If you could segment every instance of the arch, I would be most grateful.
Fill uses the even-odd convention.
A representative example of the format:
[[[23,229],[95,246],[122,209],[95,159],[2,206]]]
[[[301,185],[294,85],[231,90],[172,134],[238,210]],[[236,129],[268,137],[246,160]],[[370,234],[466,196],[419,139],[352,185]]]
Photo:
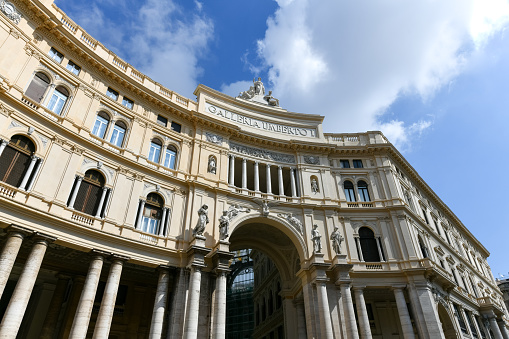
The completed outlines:
[[[377,239],[375,236],[375,234],[371,228],[364,226],[359,229],[359,240],[363,258],[365,262],[381,262],[380,254],[378,248]]]
[[[343,183],[343,187],[346,199],[349,202],[356,202],[356,196],[353,183],[349,180],[345,180]]]
[[[61,115],[65,106],[66,105],[70,95],[70,91],[66,87],[62,85],[57,85],[53,91],[46,106],[49,110],[58,115]]]
[[[117,120],[114,124],[113,129],[111,133],[110,141],[109,142],[121,148],[123,145],[125,137],[127,131],[127,127],[125,123],[121,120]]]
[[[23,179],[30,165],[32,158],[36,151],[36,147],[33,141],[27,136],[21,134],[17,134],[12,136],[10,140],[3,150],[0,156],[0,181],[19,188],[22,183]]]
[[[367,182],[363,180],[359,180],[358,182],[357,180],[357,189],[359,194],[360,200],[360,201],[365,202],[370,202],[371,200],[368,186]]]
[[[32,78],[31,82],[30,82],[25,91],[25,95],[35,102],[40,103],[48,91],[48,89],[53,80],[52,77],[45,72],[41,71],[37,71]]]
[[[148,194],[145,202],[143,211],[141,211],[142,215],[141,225],[139,225],[139,229],[143,232],[154,234],[158,234],[161,226],[162,217],[164,205],[164,200],[162,196],[157,193],[153,192]]]
[[[99,207],[100,199],[102,194],[102,190],[106,182],[104,175],[99,171],[95,169],[91,169],[86,171],[77,193],[75,202],[73,208],[78,211],[91,215],[95,215]]]
[[[177,162],[178,150],[173,144],[169,144],[165,149],[164,160],[163,166],[174,170],[176,167]]]
[[[112,178],[113,173],[108,173],[108,171],[104,170],[103,166],[105,166],[99,161],[93,161],[90,159],[86,159],[83,163],[80,170],[81,173],[85,173],[89,171],[90,170],[94,170],[98,172],[105,178],[105,182],[104,186],[108,186],[111,187],[113,180],[113,176]]]
[[[441,322],[444,335],[445,339],[456,339],[457,337],[452,315],[449,311],[442,303],[438,303],[437,308],[440,322]]]
[[[106,111],[102,110],[97,113],[93,128],[92,129],[92,134],[93,134],[100,138],[104,138],[109,125],[111,121],[111,117]]]

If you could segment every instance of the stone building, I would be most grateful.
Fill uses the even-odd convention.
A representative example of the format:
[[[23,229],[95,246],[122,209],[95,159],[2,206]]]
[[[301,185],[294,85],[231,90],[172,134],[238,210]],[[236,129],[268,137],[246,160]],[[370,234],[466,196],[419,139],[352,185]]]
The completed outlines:
[[[254,293],[255,337],[284,338],[508,338],[506,308],[486,260],[489,253],[381,133],[331,134],[322,132],[323,116],[290,112],[255,78],[252,87],[234,98],[200,84],[195,91],[196,100],[185,98],[140,73],[84,31],[49,0],[0,0],[0,242],[0,338],[225,338],[227,323],[227,287],[234,251],[251,250],[269,257],[271,270],[253,270],[255,280],[267,286]]]

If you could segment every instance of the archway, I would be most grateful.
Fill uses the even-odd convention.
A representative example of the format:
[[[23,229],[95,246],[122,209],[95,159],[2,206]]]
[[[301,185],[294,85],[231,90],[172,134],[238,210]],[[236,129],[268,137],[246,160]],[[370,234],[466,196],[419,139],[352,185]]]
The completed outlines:
[[[291,305],[283,305],[284,298],[292,293],[298,293],[301,289],[300,280],[295,276],[300,267],[300,253],[305,253],[296,234],[290,229],[274,218],[265,218],[261,217],[242,221],[234,228],[230,237],[230,250],[235,253],[227,285],[227,338],[285,338],[285,329],[295,323],[297,319],[289,319],[292,312],[288,312]]]
[[[440,322],[442,323],[442,327],[445,338],[446,339],[457,339],[455,327],[450,315],[446,308],[441,304],[439,303],[437,307],[438,307],[438,311]]]

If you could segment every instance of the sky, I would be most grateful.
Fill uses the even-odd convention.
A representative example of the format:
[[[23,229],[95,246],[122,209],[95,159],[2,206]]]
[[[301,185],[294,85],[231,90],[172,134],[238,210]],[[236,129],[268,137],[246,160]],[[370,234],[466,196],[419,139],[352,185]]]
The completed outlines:
[[[183,96],[194,99],[193,91],[199,83],[233,96],[249,88],[254,77],[261,77],[266,89],[271,90],[283,108],[295,112],[325,115],[324,131],[338,133],[381,130],[400,151],[419,174],[491,254],[488,261],[495,276],[509,276],[509,264],[506,246],[509,234],[509,185],[506,177],[509,173],[508,125],[509,121],[509,0],[425,0],[417,1],[395,0],[319,0],[215,0],[211,1],[169,0],[55,0],[56,4],[89,33],[120,57],[151,78]]]

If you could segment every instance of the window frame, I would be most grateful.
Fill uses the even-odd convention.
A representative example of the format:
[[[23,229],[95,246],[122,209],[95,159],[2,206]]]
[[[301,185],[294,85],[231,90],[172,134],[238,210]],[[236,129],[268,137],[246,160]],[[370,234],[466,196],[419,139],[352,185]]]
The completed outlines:
[[[97,113],[95,122],[91,132],[94,135],[102,139],[106,138],[106,133],[111,122],[111,117],[103,111],[101,111]],[[97,127],[97,122],[98,124],[99,119],[105,120],[106,124],[101,126],[104,126],[104,131],[103,129],[102,135],[100,135],[96,132],[100,131],[100,127]],[[107,117],[107,119],[104,117],[100,115],[102,114]]]
[[[56,86],[48,97],[48,102],[47,100],[46,108],[52,112],[60,116],[61,116],[70,97],[70,93],[68,89],[61,85],[57,85],[59,86]],[[69,94],[67,96],[58,89],[60,88],[64,90]],[[62,104],[59,108],[58,104],[60,103]]]
[[[134,106],[134,101],[125,96],[123,96],[122,102],[121,104],[125,107],[132,110]]]
[[[51,47],[50,52],[49,50],[48,55],[51,59],[59,64],[61,64],[64,58],[64,55],[53,47]]]
[[[163,144],[159,139],[155,138],[151,140],[147,157],[147,161],[148,160],[155,163],[159,163],[161,158],[161,153],[163,145]]]
[[[178,148],[172,145],[168,145],[165,149],[164,160],[163,166],[174,170],[176,169],[177,160]]]
[[[126,132],[127,134],[127,128],[126,124],[122,121],[121,120],[117,120],[113,126],[109,140],[110,143],[120,148],[122,148],[124,143]],[[120,126],[120,124],[124,125],[125,127]]]
[[[81,71],[81,67],[79,66],[71,60],[69,60],[66,66],[66,69],[77,76],[79,76],[79,75]]]
[[[363,165],[363,163],[361,159],[355,159],[351,161],[354,163],[353,164],[353,168],[364,168]],[[360,163],[360,167],[359,165]]]
[[[357,202],[357,198],[356,196],[354,184],[349,180],[345,180],[343,183],[343,188],[344,192],[347,202]],[[347,188],[346,185],[347,183],[352,186]],[[352,199],[353,197],[353,201]]]
[[[110,87],[108,87],[106,92],[106,96],[115,101],[118,101],[119,95],[119,93],[115,90]]]

